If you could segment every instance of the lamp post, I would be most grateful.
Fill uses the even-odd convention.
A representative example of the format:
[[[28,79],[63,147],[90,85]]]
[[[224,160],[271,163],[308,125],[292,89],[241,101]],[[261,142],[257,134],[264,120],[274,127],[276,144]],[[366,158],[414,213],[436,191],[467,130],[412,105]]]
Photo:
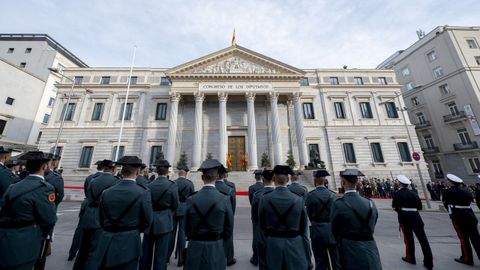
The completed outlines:
[[[431,209],[430,198],[429,200],[428,195],[424,181],[420,168],[419,162],[415,160],[415,163],[417,171],[421,184],[423,193],[424,193],[427,206],[427,208]],[[404,108],[397,109],[401,111],[404,125],[407,132],[408,137],[411,149],[415,153],[414,145],[413,142],[407,122],[406,118],[408,115],[406,117],[405,112],[408,111],[406,107],[402,107]],[[393,100],[398,98],[399,100],[399,104],[401,104],[400,98],[401,94],[396,93],[396,94],[395,98],[393,98],[387,101],[379,103],[379,105],[382,105]]]

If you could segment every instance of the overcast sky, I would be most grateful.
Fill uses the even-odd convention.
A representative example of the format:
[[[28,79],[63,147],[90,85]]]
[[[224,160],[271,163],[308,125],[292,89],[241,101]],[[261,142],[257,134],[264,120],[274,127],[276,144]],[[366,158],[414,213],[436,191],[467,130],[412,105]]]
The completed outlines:
[[[417,40],[416,29],[422,29],[427,33],[438,25],[480,25],[480,2],[476,0],[369,0],[355,1],[351,0],[305,1],[297,0],[275,1],[250,0],[234,1],[140,0],[78,0],[74,1],[56,0],[4,0],[1,6],[0,33],[47,33],[90,66],[129,66],[134,44],[138,47],[135,66],[152,67],[172,67],[230,46],[232,31],[235,26],[237,44],[299,68],[339,68],[346,64],[351,68],[373,68],[397,50],[404,49]]]

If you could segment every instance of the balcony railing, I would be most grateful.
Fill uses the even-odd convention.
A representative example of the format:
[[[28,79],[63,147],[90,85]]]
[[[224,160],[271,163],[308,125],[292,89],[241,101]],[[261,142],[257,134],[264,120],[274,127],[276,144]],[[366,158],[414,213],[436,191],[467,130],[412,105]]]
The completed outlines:
[[[439,147],[432,147],[428,148],[422,148],[422,150],[424,153],[425,154],[430,154],[439,153]]]
[[[451,114],[443,116],[444,121],[445,123],[457,121],[466,119],[467,117],[466,113],[463,111],[461,111],[455,114]]]
[[[458,151],[466,150],[477,149],[478,147],[478,146],[477,142],[473,142],[469,144],[458,143],[453,145],[455,150]]]
[[[420,129],[427,128],[431,126],[431,123],[428,121],[423,121],[425,122],[416,123],[415,126],[416,129]]]

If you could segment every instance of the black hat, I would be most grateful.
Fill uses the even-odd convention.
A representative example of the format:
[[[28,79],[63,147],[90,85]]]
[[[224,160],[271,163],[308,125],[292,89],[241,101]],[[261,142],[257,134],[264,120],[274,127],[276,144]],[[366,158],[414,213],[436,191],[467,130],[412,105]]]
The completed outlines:
[[[11,153],[13,150],[10,148],[2,146],[0,146],[0,154],[7,153]]]
[[[200,171],[204,171],[212,169],[219,169],[224,166],[217,160],[215,159],[209,159],[211,160],[206,160],[203,162],[198,170]]]
[[[177,169],[180,170],[187,172],[189,171],[189,170],[188,166],[184,165],[180,165],[182,166],[178,166]]]
[[[340,172],[340,176],[365,176],[362,172],[357,169],[345,169],[345,170]]]
[[[102,161],[103,160],[100,160],[96,161],[94,165],[101,165]]]
[[[271,181],[273,177],[273,170],[268,169],[264,169],[262,173],[262,176],[269,181]]]
[[[218,171],[219,173],[224,174],[229,172],[228,168],[227,168],[224,166],[222,164]]]
[[[164,167],[168,168],[172,166],[170,164],[167,160],[161,159],[157,160],[156,160],[154,164],[157,167]]]
[[[47,161],[51,159],[51,155],[48,154],[40,151],[29,151],[29,152],[22,154],[21,157],[17,158],[20,160],[25,160],[30,161],[34,160],[41,161]]]
[[[314,170],[313,176],[316,177],[324,177],[329,176],[331,175],[327,172],[329,171],[323,170],[316,170],[315,172]]]
[[[256,169],[258,170],[255,170],[253,174],[257,176],[258,175],[260,175],[261,176],[263,172],[264,171],[260,169]]]
[[[136,167],[141,167],[143,163],[141,159],[136,156],[123,156],[123,157],[119,159],[116,163],[116,164],[123,165],[130,165]]]
[[[276,165],[273,170],[273,174],[284,175],[292,175],[294,174],[292,170],[289,166],[285,165]]]
[[[7,161],[5,164],[5,165],[7,168],[11,168],[15,166],[20,165],[20,162],[17,160],[12,160],[14,159]]]
[[[141,169],[145,169],[147,166],[144,162],[143,164],[142,162]]]
[[[101,161],[97,161],[96,165],[99,165],[105,167],[115,167],[116,165],[116,163],[111,160],[109,160],[105,159]]]

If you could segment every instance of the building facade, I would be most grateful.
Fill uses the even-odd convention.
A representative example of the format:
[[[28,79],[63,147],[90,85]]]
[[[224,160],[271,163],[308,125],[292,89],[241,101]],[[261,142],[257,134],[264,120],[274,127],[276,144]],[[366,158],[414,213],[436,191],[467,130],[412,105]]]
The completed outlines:
[[[446,173],[453,173],[470,183],[478,181],[477,176],[480,172],[480,128],[476,118],[480,113],[480,27],[460,27],[442,26],[434,29],[426,35],[420,35],[420,39],[405,50],[397,52],[378,66],[380,69],[391,68],[395,70],[411,120],[415,125],[422,149],[429,166],[430,175],[432,179],[444,179]]]
[[[129,68],[68,68],[63,73],[78,84],[70,98],[70,103],[66,104],[71,84],[66,79],[60,82],[51,122],[44,128],[40,144],[41,151],[50,151],[54,145],[62,114],[66,113],[64,128],[60,143],[63,154],[64,177],[76,182],[92,171],[92,163],[98,159],[113,158],[118,147],[121,154],[139,155],[150,166],[161,151],[172,165],[177,163],[183,153],[187,157],[189,166],[196,170],[208,155],[218,159],[235,171],[253,170],[263,166],[267,159],[271,165],[285,164],[289,153],[294,156],[298,169],[322,161],[334,175],[347,167],[356,167],[368,176],[384,178],[403,172],[418,181],[418,174],[410,154],[420,147],[417,138],[413,136],[413,146],[409,143],[407,130],[414,135],[414,127],[402,114],[396,107],[404,107],[403,101],[395,98],[401,92],[392,70],[349,70],[317,69],[301,70],[239,46],[233,46],[170,69],[134,68],[128,98],[126,93]],[[125,112],[123,135],[118,146],[118,139],[124,108]],[[423,177],[428,179],[426,164],[421,160],[420,165]],[[333,188],[339,185],[338,175],[334,177]]]
[[[38,148],[38,142],[41,137],[40,128],[48,125],[57,94],[56,83],[60,82],[61,76],[49,70],[49,68],[54,68],[60,71],[67,67],[89,67],[50,36],[43,34],[0,34],[0,60],[2,67],[0,75],[0,126],[4,127],[0,135],[0,143],[21,151]],[[24,86],[32,80],[41,81],[41,85],[34,85]]]

